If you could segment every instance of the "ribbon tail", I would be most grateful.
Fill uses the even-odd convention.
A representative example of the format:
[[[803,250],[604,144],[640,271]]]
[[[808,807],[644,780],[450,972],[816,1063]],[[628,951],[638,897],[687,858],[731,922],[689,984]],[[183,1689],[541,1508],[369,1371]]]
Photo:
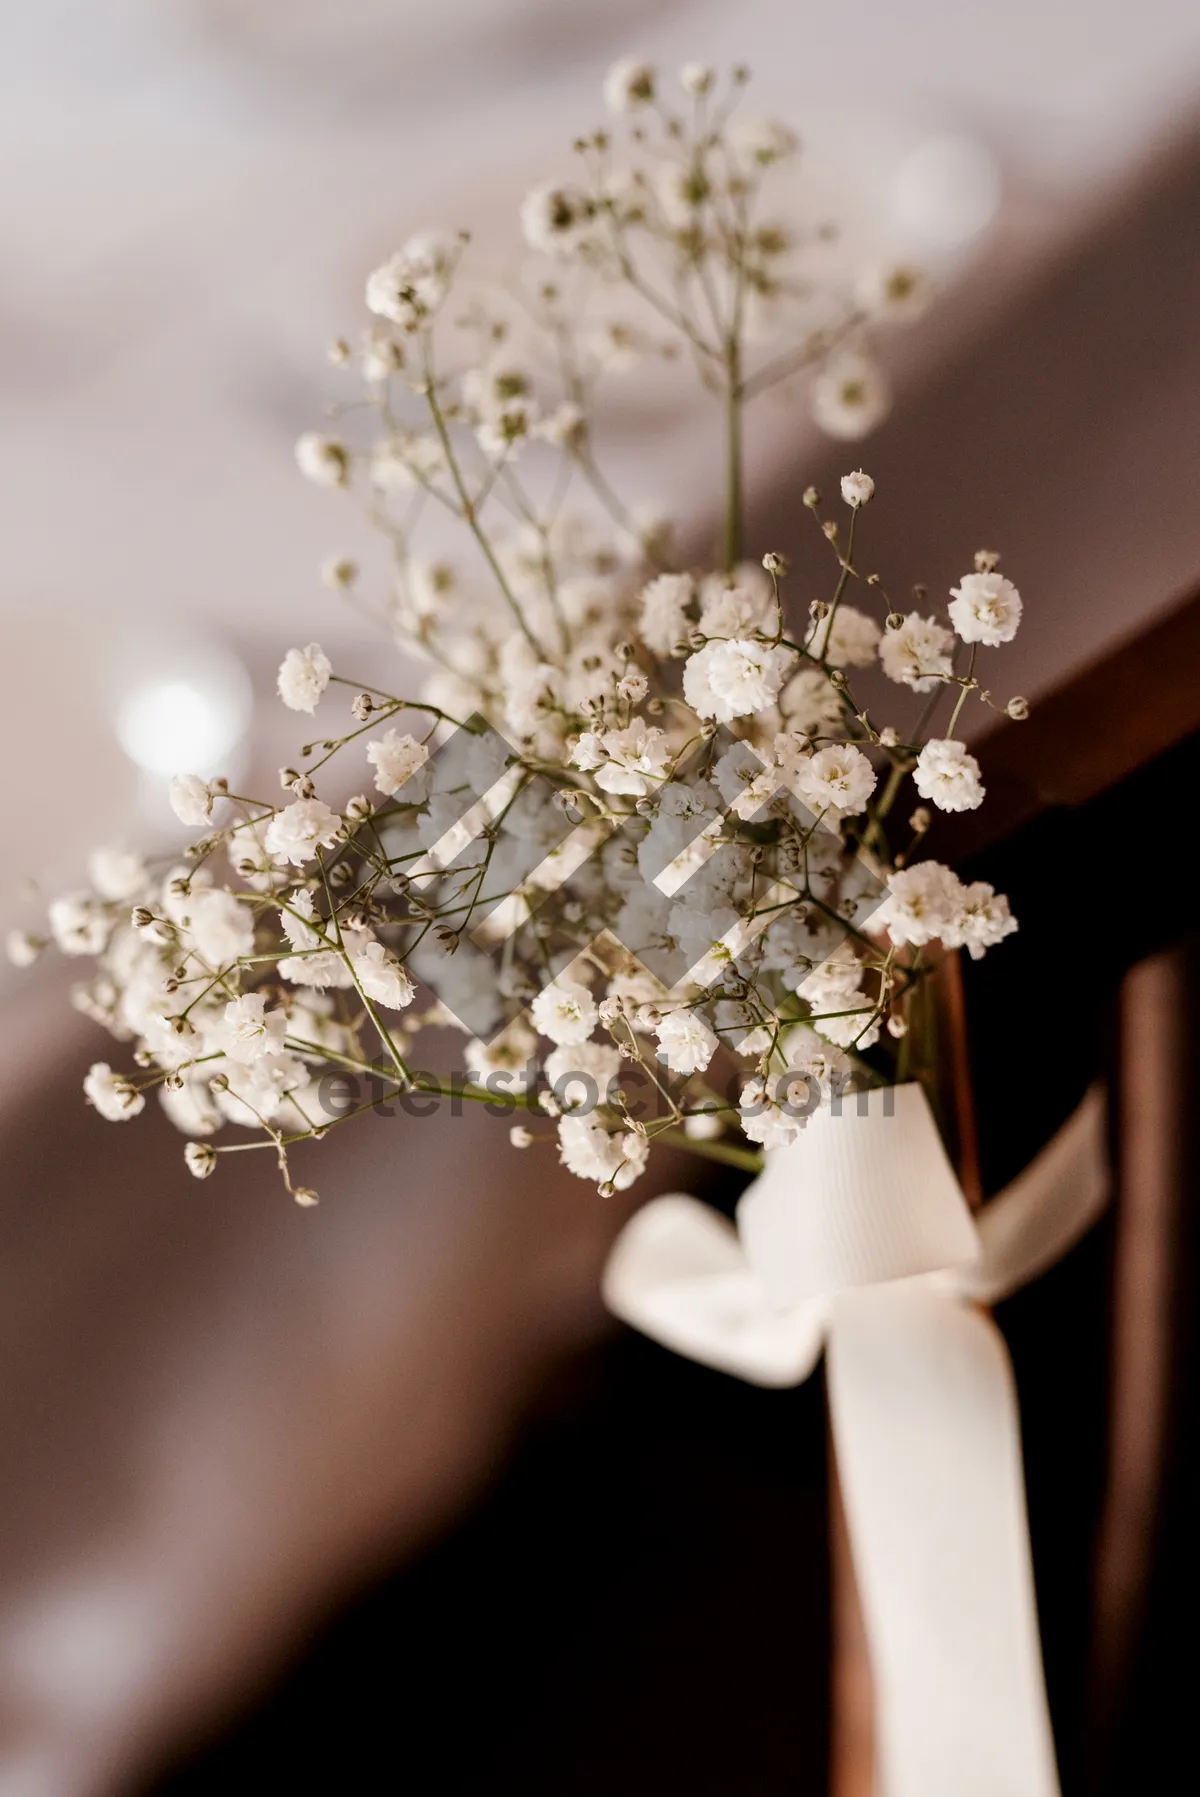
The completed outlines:
[[[831,1424],[875,1681],[880,1797],[1060,1797],[1043,1679],[1025,1506],[1016,1395],[1006,1349],[991,1319],[927,1288],[897,1287],[845,1294],[835,1305],[826,1346]]]
[[[731,1225],[720,1214],[691,1197],[679,1194],[654,1199],[633,1216],[615,1245],[604,1273],[603,1294],[606,1305],[619,1318],[672,1350],[708,1366],[763,1387],[784,1387],[798,1384],[810,1374],[822,1350],[827,1306],[814,1303],[779,1312],[771,1307]]]
[[[977,1264],[955,1271],[955,1288],[964,1296],[988,1304],[999,1301],[1056,1263],[1093,1224],[1106,1207],[1112,1187],[1106,1145],[1106,1097],[1103,1085],[1093,1086],[1072,1116],[1020,1176],[975,1215],[983,1252]]]

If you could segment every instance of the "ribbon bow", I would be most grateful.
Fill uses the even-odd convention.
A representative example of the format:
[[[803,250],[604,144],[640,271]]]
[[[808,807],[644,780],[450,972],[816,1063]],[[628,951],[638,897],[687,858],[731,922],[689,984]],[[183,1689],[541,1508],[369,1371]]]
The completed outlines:
[[[874,1678],[880,1790],[884,1797],[1060,1797],[1043,1679],[1025,1506],[1017,1404],[1007,1349],[991,1318],[975,1306],[999,1300],[1054,1263],[1094,1222],[1109,1198],[1103,1091],[1093,1087],[1073,1116],[1019,1178],[972,1217],[942,1146],[922,1089],[914,1084],[868,1092],[817,1112],[796,1143],[775,1153],[739,1202],[736,1227],[689,1195],[660,1196],[633,1217],[614,1246],[604,1277],[604,1300],[617,1316],[678,1353],[760,1386],[785,1387],[805,1380],[825,1349],[831,1426]]]

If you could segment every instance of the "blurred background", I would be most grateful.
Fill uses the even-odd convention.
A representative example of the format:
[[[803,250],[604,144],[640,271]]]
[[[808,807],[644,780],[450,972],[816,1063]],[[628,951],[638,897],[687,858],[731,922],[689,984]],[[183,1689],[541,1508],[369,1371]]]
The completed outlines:
[[[326,344],[359,328],[363,276],[415,228],[463,224],[502,268],[526,188],[568,168],[571,137],[600,120],[602,74],[617,55],[751,65],[754,106],[799,128],[807,207],[842,221],[856,253],[916,255],[937,275],[938,305],[885,346],[898,403],[876,438],[835,455],[794,404],[763,407],[750,466],[755,548],[796,549],[802,488],[860,462],[878,481],[871,542],[890,583],[945,586],[986,543],[1026,594],[1026,623],[1005,664],[1009,690],[1049,695],[1177,607],[1199,580],[1200,11],[1191,0],[1015,0],[987,9],[934,0],[865,0],[839,9],[799,0],[213,0],[1,0],[0,523],[5,692],[0,720],[3,923],[34,922],[22,883],[72,884],[96,841],[162,839],[162,774],[221,755],[273,772],[282,758],[268,705],[251,725],[251,693],[268,694],[281,648],[316,637],[347,668],[391,654],[317,578],[326,555],[362,548],[353,513],[297,477],[291,446],[333,396]],[[0,1797],[90,1797],[139,1790],[172,1762],[172,1791],[231,1788],[282,1767],[303,1790],[337,1764],[368,1777],[348,1738],[385,1754],[385,1786],[420,1777],[457,1688],[493,1748],[438,1776],[449,1791],[821,1790],[826,1777],[827,1570],[819,1552],[825,1501],[819,1391],[768,1399],[608,1337],[594,1288],[620,1213],[493,1154],[500,1126],[371,1125],[321,1180],[339,1199],[310,1217],[292,1210],[258,1169],[192,1189],[167,1126],[145,1119],[138,1161],[77,1099],[81,1070],[102,1050],[67,1009],[57,972],[0,970],[0,1515]],[[605,464],[622,492],[671,506],[695,538],[712,529],[717,499],[705,422],[669,383],[609,388]],[[648,1689],[680,1713],[710,1687],[722,1694],[711,1724],[731,1753],[768,1697],[791,1717],[737,1788],[712,1744],[695,1756],[652,1726]],[[1103,1391],[1086,1400],[1077,1469],[1102,1460]],[[1105,1256],[1097,1248],[1086,1341],[1104,1362]],[[772,1658],[772,1583],[787,1593],[789,1662]],[[735,1662],[706,1657],[704,1619],[742,1635]],[[537,1697],[501,1673],[526,1628]],[[1080,1723],[1077,1667],[1057,1687],[1064,1730]],[[602,1585],[609,1605],[591,1637],[577,1621]],[[727,1613],[751,1566],[759,1607]]]

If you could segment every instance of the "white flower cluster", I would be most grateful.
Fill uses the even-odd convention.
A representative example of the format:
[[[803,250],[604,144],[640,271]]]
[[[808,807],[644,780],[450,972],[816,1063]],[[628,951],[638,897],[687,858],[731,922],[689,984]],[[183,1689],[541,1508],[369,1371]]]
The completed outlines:
[[[96,964],[75,1003],[129,1048],[129,1072],[97,1061],[84,1084],[88,1102],[114,1122],[136,1117],[152,1091],[186,1136],[189,1171],[210,1176],[227,1127],[257,1132],[300,1204],[316,1194],[291,1182],[289,1151],[342,1121],[323,1074],[369,1078],[398,1097],[450,1091],[519,1108],[514,1146],[555,1140],[563,1165],[607,1194],[631,1184],[660,1136],[742,1164],[795,1139],[816,1108],[847,1087],[921,1073],[909,1010],[944,950],[981,954],[1017,928],[1003,897],[916,854],[931,816],[918,809],[909,842],[893,834],[906,782],[937,811],[973,810],[985,797],[980,766],[956,732],[967,700],[984,698],[975,659],[1015,634],[1022,600],[985,551],[937,610],[888,615],[855,545],[876,485],[861,468],[844,475],[836,517],[811,490],[804,500],[832,556],[829,595],[796,613],[782,555],[745,559],[738,456],[732,456],[721,567],[681,566],[668,519],[620,499],[599,467],[592,423],[597,382],[684,345],[740,438],[744,403],[774,381],[808,371],[814,417],[834,437],[858,438],[884,415],[887,392],[863,323],[912,316],[925,290],[917,271],[872,271],[845,297],[794,266],[799,238],[762,206],[769,173],[797,149],[790,131],[737,113],[741,81],[689,63],[673,100],[658,70],[627,58],[604,84],[614,127],[581,141],[578,176],[537,187],[520,209],[525,241],[545,262],[512,317],[482,299],[456,309],[465,239],[433,230],[411,238],[368,277],[363,348],[359,439],[308,432],[295,448],[300,470],[320,486],[362,492],[399,568],[385,610],[425,673],[418,690],[399,695],[337,674],[319,643],[289,649],[277,673],[281,703],[321,722],[270,800],[231,793],[223,780],[182,772],[170,800],[192,841],[158,862],[113,848],[92,858],[90,887],[53,899],[44,930],[11,933],[9,958],[28,966],[47,942]],[[413,1071],[419,1031],[451,1026],[464,1032],[465,1089]],[[577,279],[641,306],[646,322],[596,313],[576,332],[565,289]],[[428,510],[455,517],[474,568],[411,541]],[[864,669],[915,711],[884,728],[855,686]],[[358,564],[339,555],[322,572],[334,592],[356,587]]]

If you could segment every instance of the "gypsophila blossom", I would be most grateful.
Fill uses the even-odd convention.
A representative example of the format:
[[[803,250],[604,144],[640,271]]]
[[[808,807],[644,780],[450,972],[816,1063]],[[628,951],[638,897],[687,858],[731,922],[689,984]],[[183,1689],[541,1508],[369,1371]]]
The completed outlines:
[[[959,741],[934,739],[925,744],[918,757],[913,776],[918,792],[942,810],[954,812],[975,809],[982,803],[986,791],[981,782],[979,763]]]
[[[840,483],[840,492],[845,503],[855,509],[859,508],[867,504],[874,494],[875,486],[873,478],[859,470],[843,476]]]
[[[876,784],[876,775],[865,755],[853,745],[832,745],[818,751],[810,758],[796,763],[797,786],[800,795],[815,812],[851,815],[862,812]]]
[[[118,901],[132,900],[144,890],[148,877],[146,865],[141,855],[131,851],[112,847],[102,847],[93,850],[88,859],[88,872],[93,886],[103,899]]]
[[[571,980],[558,980],[545,987],[535,998],[531,1007],[532,1022],[539,1033],[561,1046],[585,1042],[596,1026],[597,1010],[592,994],[585,986]]]
[[[886,629],[879,643],[879,659],[887,676],[899,684],[904,684],[918,692],[931,692],[952,670],[953,634],[935,620],[913,612],[904,617],[898,627]]]
[[[250,1066],[265,1056],[282,1053],[287,1026],[286,1014],[281,1010],[266,1012],[266,1000],[261,993],[248,993],[227,1004],[223,1012],[221,1038],[224,1053],[231,1059]]]
[[[685,648],[690,627],[686,611],[694,597],[694,586],[689,576],[678,574],[662,574],[649,583],[642,591],[639,632],[646,646],[657,656],[674,656]]]
[[[208,782],[193,774],[179,774],[170,781],[169,798],[172,809],[181,823],[190,828],[202,828],[211,820],[215,795],[212,787]]]
[[[575,251],[596,213],[593,204],[583,191],[568,185],[546,183],[530,191],[522,205],[520,216],[525,239],[532,249],[556,258],[569,258]]]
[[[306,477],[367,515],[384,553],[329,555],[320,578],[388,638],[344,669],[315,642],[286,651],[276,685],[294,728],[266,797],[203,768],[172,779],[167,797],[185,839],[109,844],[8,943],[9,960],[26,967],[50,944],[73,959],[72,1005],[119,1044],[87,1077],[88,1101],[116,1121],[153,1106],[186,1140],[186,1168],[207,1178],[224,1148],[261,1147],[300,1206],[317,1203],[294,1164],[340,1117],[325,1075],[358,1075],[435,1103],[467,1095],[530,1117],[510,1128],[513,1147],[557,1145],[560,1164],[607,1195],[639,1177],[657,1135],[740,1164],[794,1141],[819,1106],[878,1082],[942,1077],[929,985],[944,978],[945,954],[991,952],[1017,928],[1004,895],[914,855],[938,808],[972,808],[984,798],[981,769],[961,743],[983,720],[975,705],[1025,716],[1023,699],[994,700],[976,678],[975,649],[1011,639],[1022,602],[987,550],[946,600],[893,612],[871,534],[889,493],[860,468],[839,476],[832,517],[815,487],[789,495],[813,554],[757,540],[742,475],[763,453],[748,435],[758,394],[792,383],[826,435],[856,441],[887,414],[878,334],[921,310],[930,284],[915,268],[872,260],[859,276],[830,253],[779,170],[799,144],[790,126],[743,112],[746,71],[686,63],[675,87],[639,56],[609,70],[603,130],[592,116],[520,204],[518,248],[503,284],[468,266],[467,234],[438,227],[412,233],[365,275],[365,310],[341,322],[327,357],[343,390],[294,452]],[[651,428],[698,372],[692,505],[682,520],[609,468],[604,395],[616,378],[634,383],[646,440],[633,472],[658,465]],[[460,1047],[447,1076],[421,1072],[431,1031]],[[703,493],[725,492],[719,533],[700,529]]]
[[[959,637],[965,642],[996,646],[1010,641],[1015,637],[1023,609],[1020,594],[1011,581],[993,571],[971,573],[962,577],[959,585],[951,590],[953,596],[948,608],[950,618]]]
[[[995,946],[1018,929],[1018,921],[1012,916],[1006,896],[995,893],[990,883],[979,881],[961,887],[956,910],[941,932],[941,939],[948,948],[966,947],[973,960],[980,960],[987,949]]]
[[[634,1132],[608,1132],[595,1118],[566,1116],[558,1122],[560,1157],[564,1165],[577,1176],[595,1182],[601,1189],[624,1190],[631,1186],[644,1169],[650,1146],[645,1138]]]
[[[925,272],[914,265],[905,263],[878,263],[866,269],[856,283],[856,296],[864,312],[870,316],[895,323],[912,322],[926,311],[932,299],[932,284]]]
[[[290,709],[312,713],[326,688],[332,672],[332,665],[318,643],[310,643],[307,647],[290,649],[280,666],[277,679],[277,690],[284,704]]]
[[[810,646],[811,653],[836,668],[869,666],[875,659],[881,636],[880,628],[877,622],[853,606],[842,604],[817,625]]]
[[[832,438],[848,441],[860,439],[878,426],[890,408],[890,392],[881,370],[865,356],[855,351],[843,351],[832,357],[813,386],[813,412],[817,423]]]
[[[627,113],[651,102],[655,98],[656,76],[654,67],[637,57],[625,57],[611,67],[604,81],[604,98],[610,111],[617,114]]]
[[[24,969],[31,967],[38,958],[45,944],[45,939],[25,930],[13,929],[6,933],[5,943],[7,958],[14,967]]]
[[[314,858],[321,848],[331,847],[338,839],[341,827],[339,817],[322,801],[311,798],[298,801],[277,813],[268,826],[265,837],[265,849],[278,860],[299,866]]]
[[[342,487],[348,483],[351,463],[349,453],[343,443],[317,432],[306,432],[297,441],[295,448],[296,462],[302,474],[316,485],[327,487]]]
[[[599,733],[587,732],[580,739],[571,757],[577,764],[595,772],[597,786],[608,793],[641,797],[652,791],[666,779],[672,759],[670,743],[664,731],[637,718],[627,728]]]
[[[381,794],[390,795],[398,791],[428,760],[429,749],[409,734],[402,733],[393,728],[367,745],[366,754],[375,771],[375,783]]]
[[[389,1008],[402,1009],[411,1004],[415,994],[413,982],[397,958],[380,943],[376,941],[365,944],[362,949],[350,955],[351,966],[357,982],[366,997]]]
[[[679,72],[679,83],[684,92],[693,97],[699,97],[708,93],[712,88],[716,79],[716,72],[709,66],[696,61],[689,61],[682,66]]]
[[[683,678],[685,698],[701,718],[711,717],[722,723],[757,712],[772,704],[795,657],[789,649],[748,640],[712,641],[685,662]]]
[[[889,874],[887,882],[889,895],[872,919],[874,926],[885,927],[892,942],[898,946],[910,945],[920,947],[940,938],[953,924],[963,902],[963,885],[950,869],[935,861],[924,861]]]
[[[678,1009],[670,1012],[661,1019],[655,1030],[658,1043],[658,1056],[673,1072],[686,1075],[701,1072],[707,1068],[718,1043],[712,1029],[693,1011]]]
[[[589,1112],[598,1105],[613,1102],[613,1088],[618,1081],[621,1061],[618,1049],[609,1043],[588,1041],[558,1046],[546,1057],[543,1071],[555,1098],[564,1113]]]
[[[96,1062],[90,1069],[83,1082],[83,1090],[87,1100],[107,1121],[126,1121],[138,1115],[144,1107],[145,1101],[144,1095],[137,1091],[128,1079],[114,1072],[107,1062]]]
[[[197,1180],[209,1177],[215,1170],[217,1160],[216,1151],[206,1142],[190,1141],[184,1147],[184,1159],[188,1170]]]

